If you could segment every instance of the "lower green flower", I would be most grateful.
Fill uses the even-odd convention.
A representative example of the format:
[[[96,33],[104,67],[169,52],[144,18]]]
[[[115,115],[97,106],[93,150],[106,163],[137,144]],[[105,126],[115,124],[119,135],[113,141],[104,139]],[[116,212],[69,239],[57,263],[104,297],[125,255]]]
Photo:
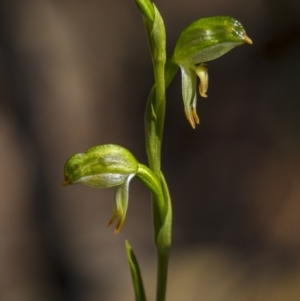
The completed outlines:
[[[135,157],[126,149],[117,145],[108,144],[92,147],[84,153],[79,153],[70,157],[65,164],[64,169],[64,180],[62,184],[64,186],[71,184],[82,184],[97,188],[107,188],[116,186],[115,203],[113,215],[108,225],[110,226],[117,218],[118,220],[115,231],[118,234],[124,223],[128,206],[129,192],[129,184],[131,180],[136,174],[138,172],[139,164]]]
[[[108,224],[108,227],[118,219],[115,231],[116,234],[120,231],[125,221],[128,206],[129,196],[129,186],[130,182],[135,176],[155,195],[158,202],[158,207],[161,207],[162,215],[165,213],[163,211],[164,205],[160,198],[163,194],[161,184],[159,180],[153,172],[146,166],[139,163],[130,151],[118,145],[109,144],[92,147],[85,152],[76,154],[70,157],[65,164],[64,169],[64,178],[62,186],[66,186],[70,184],[82,184],[97,188],[105,188],[116,187],[114,208],[112,217]]]

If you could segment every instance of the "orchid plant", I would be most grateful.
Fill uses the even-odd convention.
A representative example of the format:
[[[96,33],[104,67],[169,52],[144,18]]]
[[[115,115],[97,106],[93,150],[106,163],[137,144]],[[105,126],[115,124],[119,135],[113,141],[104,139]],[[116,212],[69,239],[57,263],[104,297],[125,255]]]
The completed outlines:
[[[166,34],[163,20],[156,6],[149,0],[135,0],[137,6],[142,14],[144,23],[146,29],[153,66],[155,82],[150,92],[146,106],[145,119],[145,135],[148,166],[140,163],[130,151],[118,145],[111,144],[95,146],[83,153],[79,153],[70,157],[65,164],[63,186],[71,184],[84,184],[96,188],[103,188],[116,187],[114,212],[108,226],[117,221],[115,233],[120,231],[125,221],[128,206],[130,181],[135,177],[141,181],[152,193],[152,204],[154,235],[154,241],[157,252],[157,276],[156,301],[166,301],[167,276],[169,255],[172,239],[172,203],[167,183],[161,170],[161,150],[163,135],[166,99],[166,90],[179,69],[181,70],[182,82],[182,92],[185,115],[193,129],[201,121],[196,112],[197,94],[197,76],[200,81],[198,92],[203,97],[207,97],[208,83],[208,68],[206,62],[218,58],[235,47],[246,43],[253,44],[239,21],[227,16],[219,16],[199,19],[188,26],[182,31],[177,41],[172,55],[168,59],[166,53]],[[145,301],[146,298],[138,262],[130,244],[126,240],[126,251],[132,277],[136,301]]]

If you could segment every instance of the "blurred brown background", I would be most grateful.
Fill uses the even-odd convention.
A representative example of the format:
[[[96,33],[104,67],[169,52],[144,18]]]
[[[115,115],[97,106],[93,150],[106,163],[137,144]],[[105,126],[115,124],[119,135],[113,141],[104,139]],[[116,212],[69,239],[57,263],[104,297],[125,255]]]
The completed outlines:
[[[133,1],[1,0],[0,8],[0,301],[64,301],[133,300],[130,276],[124,250],[124,239],[129,240],[139,258],[150,301],[154,293],[155,255],[152,240],[151,212],[149,194],[139,182],[132,181],[129,211],[125,226],[119,235],[115,236],[112,228],[105,227],[112,214],[113,190],[97,190],[82,186],[61,188],[64,161],[72,154],[102,143],[117,143],[129,148],[141,162],[146,163],[143,131],[143,113],[147,96],[153,81],[151,63],[141,16]],[[165,21],[170,53],[180,31],[194,19],[215,15],[230,15],[241,21],[255,44],[237,48],[225,56],[209,63],[210,85],[207,99],[198,99],[198,111],[202,124],[193,131],[184,117],[179,74],[169,88],[163,154],[163,169],[170,186],[174,204],[174,243],[171,261],[168,300],[177,301],[209,300],[213,301],[240,300],[259,301],[300,300],[300,103],[299,99],[300,67],[300,2],[296,0],[239,0],[183,1],[157,0],[157,5]]]

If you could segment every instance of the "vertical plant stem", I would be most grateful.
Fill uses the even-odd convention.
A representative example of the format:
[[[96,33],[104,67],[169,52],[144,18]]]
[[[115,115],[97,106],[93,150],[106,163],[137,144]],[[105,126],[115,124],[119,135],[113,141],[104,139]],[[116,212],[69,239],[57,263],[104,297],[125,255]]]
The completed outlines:
[[[158,262],[157,263],[157,286],[156,297],[156,301],[165,301],[167,284],[168,268],[169,254],[168,250],[167,252],[163,252],[158,250],[157,255]]]
[[[150,50],[153,66],[155,83],[150,93],[146,107],[145,120],[145,134],[147,157],[148,155],[149,168],[153,171],[160,183],[163,190],[162,194],[163,202],[163,206],[158,206],[160,203],[157,195],[152,194],[153,222],[155,238],[155,243],[157,250],[157,288],[156,301],[165,301],[166,294],[168,263],[169,250],[171,245],[172,217],[171,201],[168,188],[161,171],[161,150],[163,134],[165,116],[166,98],[165,94],[166,88],[178,70],[178,67],[171,63],[170,73],[165,73],[166,55],[166,36],[164,23],[160,14],[155,5],[148,0],[135,0],[143,14]]]

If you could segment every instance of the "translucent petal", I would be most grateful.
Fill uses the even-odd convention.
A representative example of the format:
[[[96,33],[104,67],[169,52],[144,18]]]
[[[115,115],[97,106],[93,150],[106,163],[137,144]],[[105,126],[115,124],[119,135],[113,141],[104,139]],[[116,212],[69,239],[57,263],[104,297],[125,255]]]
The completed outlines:
[[[109,226],[114,223],[114,222],[117,218],[118,220],[115,230],[116,235],[121,229],[124,223],[126,216],[128,206],[129,194],[129,184],[131,180],[135,175],[136,174],[130,174],[124,183],[116,188],[115,199],[115,203],[113,215],[111,219],[108,224],[108,226]]]
[[[196,91],[196,75],[195,71],[189,68],[185,68],[184,66],[180,66],[181,70],[182,78],[182,91],[184,106],[186,116],[192,127],[195,128],[195,123],[198,123],[199,121],[198,115],[193,113],[193,107],[196,107],[197,96]]]
[[[207,96],[206,91],[207,93],[208,88],[208,84],[209,80],[208,75],[208,71],[207,73],[208,68],[207,64],[200,64],[200,65],[196,67],[195,71],[199,78],[200,78],[199,91],[199,92],[201,96],[206,98]]]
[[[107,188],[120,185],[123,184],[128,175],[119,174],[115,173],[104,173],[102,174],[98,174],[82,177],[72,183],[73,184],[77,184],[81,183],[92,187],[99,188]]]

